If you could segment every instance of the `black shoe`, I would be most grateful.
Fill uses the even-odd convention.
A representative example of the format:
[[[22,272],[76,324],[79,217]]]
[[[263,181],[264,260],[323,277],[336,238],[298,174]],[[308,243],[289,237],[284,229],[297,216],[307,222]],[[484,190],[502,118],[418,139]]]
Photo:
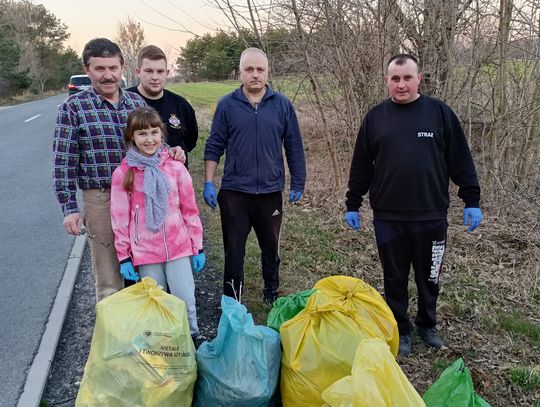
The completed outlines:
[[[263,295],[263,302],[271,307],[278,297],[278,295],[276,291],[270,291],[266,292],[266,290]]]
[[[411,333],[406,335],[400,335],[399,339],[399,343],[398,354],[402,356],[410,356],[412,352],[412,337]]]
[[[417,327],[418,334],[424,343],[430,347],[437,349],[441,349],[444,345],[443,341],[435,327],[429,328],[421,327]]]

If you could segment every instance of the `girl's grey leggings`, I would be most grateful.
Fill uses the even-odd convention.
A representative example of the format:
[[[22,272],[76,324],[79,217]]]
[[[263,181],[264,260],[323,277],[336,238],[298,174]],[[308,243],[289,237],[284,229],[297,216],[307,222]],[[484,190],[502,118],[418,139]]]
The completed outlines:
[[[138,266],[139,273],[141,278],[148,276],[153,278],[165,291],[168,287],[172,295],[176,296],[185,302],[188,319],[190,327],[190,332],[192,336],[197,336],[199,332],[197,321],[195,295],[195,288],[191,265],[190,257],[183,257],[169,262],[141,265]]]

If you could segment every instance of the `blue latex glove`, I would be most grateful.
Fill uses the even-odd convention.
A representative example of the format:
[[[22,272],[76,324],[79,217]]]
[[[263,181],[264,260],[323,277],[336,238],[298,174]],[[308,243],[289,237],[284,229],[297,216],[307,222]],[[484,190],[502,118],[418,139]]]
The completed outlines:
[[[204,184],[203,198],[204,198],[205,203],[213,209],[215,209],[215,208],[217,204],[217,198],[215,186],[213,182],[211,181],[206,181]]]
[[[356,230],[360,229],[361,223],[360,224],[360,219],[358,211],[347,211],[345,215],[345,220],[349,227],[355,230]]]
[[[472,232],[474,230],[479,226],[482,221],[483,217],[482,212],[480,208],[465,208],[464,211],[464,225],[470,225],[469,229],[468,227],[468,232]]]
[[[192,259],[192,265],[193,271],[198,273],[199,272],[204,268],[206,257],[204,253],[200,253],[198,254],[193,256]]]
[[[129,280],[136,281],[140,278],[138,274],[134,269],[133,262],[129,261],[120,264],[120,272],[124,279]]]
[[[302,197],[303,193],[299,191],[296,191],[292,189],[290,191],[289,199],[289,203],[295,202],[300,200]]]

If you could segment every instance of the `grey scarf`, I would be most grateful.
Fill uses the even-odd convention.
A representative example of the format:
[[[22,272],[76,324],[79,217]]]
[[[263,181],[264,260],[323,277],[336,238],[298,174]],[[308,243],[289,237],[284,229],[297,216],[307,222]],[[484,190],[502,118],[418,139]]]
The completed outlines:
[[[153,231],[157,231],[164,222],[167,214],[168,206],[168,196],[170,189],[169,183],[165,175],[159,167],[159,156],[161,148],[156,151],[152,157],[147,157],[143,155],[135,148],[130,148],[127,152],[126,156],[128,165],[132,167],[144,167],[144,182],[143,187],[145,195],[146,216],[146,220],[148,228]]]

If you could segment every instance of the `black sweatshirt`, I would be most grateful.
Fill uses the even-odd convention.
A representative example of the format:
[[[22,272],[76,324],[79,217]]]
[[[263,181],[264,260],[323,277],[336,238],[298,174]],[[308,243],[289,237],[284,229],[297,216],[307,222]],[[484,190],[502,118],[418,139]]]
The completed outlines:
[[[184,150],[186,154],[195,148],[198,137],[198,128],[195,113],[192,107],[187,100],[180,96],[165,89],[162,97],[158,99],[151,99],[147,98],[141,94],[136,86],[126,90],[139,94],[146,102],[148,106],[152,107],[159,113],[167,131],[166,140],[168,145],[172,147],[179,146]]]
[[[363,196],[369,189],[369,197],[375,220],[417,221],[446,219],[449,202],[449,178],[459,187],[458,196],[464,201],[466,207],[479,207],[480,189],[474,163],[463,131],[459,121],[454,113],[444,102],[421,94],[418,99],[408,104],[396,104],[389,99],[372,108],[365,116],[358,135],[352,160],[346,201],[347,211],[357,211],[361,205]]]

